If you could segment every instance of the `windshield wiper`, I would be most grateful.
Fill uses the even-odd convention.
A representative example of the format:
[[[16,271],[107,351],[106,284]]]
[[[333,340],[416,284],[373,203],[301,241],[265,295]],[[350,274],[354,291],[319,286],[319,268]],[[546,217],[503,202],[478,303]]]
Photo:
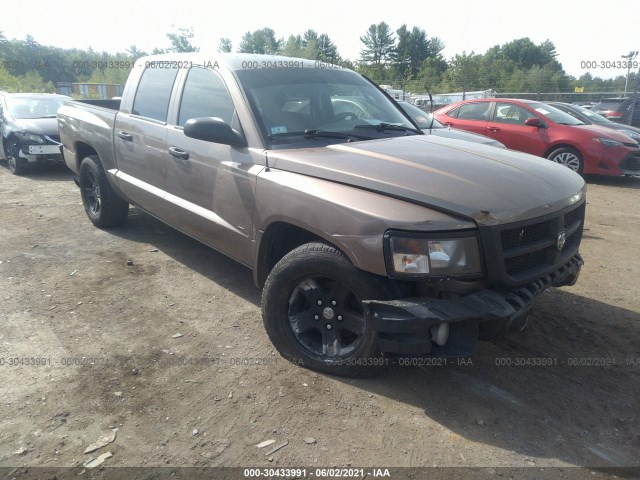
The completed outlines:
[[[351,142],[353,139],[368,140],[372,137],[335,131],[329,131],[314,129],[306,129],[308,130],[281,133],[269,135],[269,139],[287,137],[302,136],[306,138],[315,138],[319,137],[330,138],[346,139]]]
[[[381,132],[385,130],[389,130],[410,132],[418,134],[424,134],[421,130],[409,127],[399,125],[384,123],[380,123],[376,125],[370,124],[356,125],[353,129],[375,129],[376,131]]]

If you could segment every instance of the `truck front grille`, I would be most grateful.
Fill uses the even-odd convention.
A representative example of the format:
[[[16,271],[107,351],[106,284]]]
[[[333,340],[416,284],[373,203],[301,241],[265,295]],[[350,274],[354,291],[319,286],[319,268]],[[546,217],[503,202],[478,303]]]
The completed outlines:
[[[585,202],[554,214],[527,221],[493,227],[489,227],[482,235],[486,261],[489,277],[496,283],[511,286],[521,285],[541,277],[565,263],[578,252],[582,234],[585,211]]]
[[[502,248],[507,249],[524,244],[529,244],[542,239],[548,236],[551,225],[551,221],[548,221],[540,223],[526,226],[525,227],[501,231]]]
[[[505,258],[505,267],[507,275],[516,275],[533,269],[547,263],[547,259],[553,252],[553,247],[548,247],[541,250],[511,258]]]

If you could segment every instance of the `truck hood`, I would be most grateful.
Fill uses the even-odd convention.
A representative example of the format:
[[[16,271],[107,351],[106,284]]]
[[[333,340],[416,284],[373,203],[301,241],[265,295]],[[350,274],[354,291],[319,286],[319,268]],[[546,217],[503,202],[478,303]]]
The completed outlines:
[[[505,148],[505,146],[500,142],[489,137],[482,135],[455,129],[447,128],[435,128],[431,129],[422,129],[425,134],[430,134],[438,136],[460,140],[462,140],[489,145],[500,148]]]
[[[57,120],[54,116],[53,118],[18,119],[14,119],[11,130],[16,131],[21,131],[36,134],[49,136],[58,134],[58,129]]]
[[[459,216],[471,217],[480,225],[493,225],[518,221],[549,214],[581,201],[587,189],[581,177],[569,169],[542,158],[518,152],[431,136],[418,135],[338,144],[320,148],[273,150],[267,152],[270,167],[350,185],[407,200]]]

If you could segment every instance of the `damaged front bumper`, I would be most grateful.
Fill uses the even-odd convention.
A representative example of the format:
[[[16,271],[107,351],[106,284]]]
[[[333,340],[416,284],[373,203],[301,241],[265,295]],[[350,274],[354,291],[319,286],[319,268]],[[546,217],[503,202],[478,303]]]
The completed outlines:
[[[535,296],[551,286],[555,287],[572,285],[576,282],[583,264],[582,257],[577,253],[562,267],[535,281],[517,288],[508,290],[488,289],[457,298],[447,299],[415,298],[388,301],[370,300],[363,301],[365,316],[377,332],[378,343],[384,353],[460,357],[469,356],[475,352],[479,335],[493,336],[502,332],[506,333],[523,327]],[[448,334],[445,342],[438,337],[437,331],[442,324],[447,324]]]
[[[60,155],[60,149],[59,145],[29,145],[23,147],[22,150],[23,153],[29,155]]]
[[[61,150],[61,144],[55,140],[47,136],[44,136],[46,143],[39,144],[23,143],[16,142],[14,148],[14,154],[17,154],[18,158],[27,163],[37,163],[44,162],[59,163],[63,161],[63,156]]]

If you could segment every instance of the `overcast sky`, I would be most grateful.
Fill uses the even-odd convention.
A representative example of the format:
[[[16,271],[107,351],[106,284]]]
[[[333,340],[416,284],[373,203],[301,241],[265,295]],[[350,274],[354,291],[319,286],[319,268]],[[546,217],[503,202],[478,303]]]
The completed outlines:
[[[6,37],[22,39],[29,33],[41,44],[69,48],[92,49],[112,52],[123,51],[132,44],[146,51],[169,46],[166,33],[172,29],[171,25],[193,27],[197,47],[217,49],[220,37],[231,38],[235,51],[244,33],[268,26],[285,39],[291,34],[300,34],[310,28],[329,35],[344,58],[358,60],[362,44],[359,39],[371,24],[386,21],[394,31],[404,23],[422,28],[431,36],[438,36],[445,44],[444,55],[446,59],[464,51],[482,53],[492,46],[527,36],[536,44],[548,39],[554,43],[565,71],[576,77],[587,71],[604,78],[627,74],[625,69],[581,69],[581,61],[615,61],[632,50],[640,50],[640,4],[635,0],[611,0],[595,5],[587,1],[544,0],[517,2],[504,0],[464,1],[406,1],[290,0],[240,0],[219,2],[225,7],[217,7],[214,2],[201,2],[134,0],[127,2],[76,0],[31,0],[25,3],[13,2],[4,5],[0,17],[0,29]]]

